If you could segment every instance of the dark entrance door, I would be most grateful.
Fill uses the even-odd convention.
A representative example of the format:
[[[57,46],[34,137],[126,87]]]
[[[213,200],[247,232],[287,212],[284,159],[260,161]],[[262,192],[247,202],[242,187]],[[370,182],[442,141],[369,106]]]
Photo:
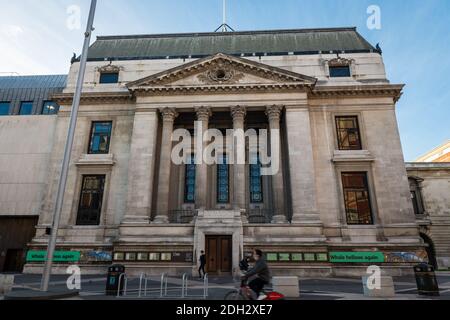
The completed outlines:
[[[206,236],[206,250],[207,264],[206,269],[209,274],[218,275],[223,275],[230,274],[232,270],[232,236]]]

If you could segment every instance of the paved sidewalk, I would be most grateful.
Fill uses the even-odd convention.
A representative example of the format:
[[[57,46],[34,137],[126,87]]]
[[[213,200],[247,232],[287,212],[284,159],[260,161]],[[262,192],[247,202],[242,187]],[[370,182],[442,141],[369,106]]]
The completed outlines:
[[[302,278],[300,282],[300,300],[368,300],[363,294],[361,279],[351,278]],[[105,289],[106,277],[94,276],[84,276],[82,280],[82,287],[80,291],[80,296],[68,299],[87,300],[139,299],[161,299],[160,294],[161,285],[160,277],[149,277],[147,284],[147,297],[144,291],[144,283],[142,283],[141,298],[138,297],[139,287],[139,278],[130,278],[128,282],[127,295],[118,298],[114,296],[105,296]],[[441,291],[441,297],[418,296],[414,276],[394,278],[397,296],[392,299],[399,300],[450,300],[450,272],[441,272],[437,275]],[[239,285],[239,281],[230,277],[221,278],[211,277],[209,281],[208,300],[222,300],[229,291],[236,289]],[[14,290],[39,290],[41,276],[37,275],[16,275]],[[190,279],[188,284],[187,299],[192,300],[203,300],[203,281],[196,279]],[[168,277],[167,296],[162,299],[180,299],[182,282],[181,277]],[[67,291],[66,282],[67,276],[52,276],[50,288],[53,291]]]

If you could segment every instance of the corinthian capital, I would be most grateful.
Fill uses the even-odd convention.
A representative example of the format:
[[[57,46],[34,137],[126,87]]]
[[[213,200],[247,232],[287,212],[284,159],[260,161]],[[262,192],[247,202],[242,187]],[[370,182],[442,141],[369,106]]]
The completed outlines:
[[[233,118],[234,121],[239,120],[244,120],[246,115],[246,108],[242,106],[236,106],[231,108],[231,114]]]
[[[177,118],[179,114],[178,113],[174,108],[169,108],[167,107],[160,110],[163,120],[164,121],[172,122]]]
[[[208,121],[211,116],[212,116],[212,112],[210,108],[202,106],[203,107],[200,107],[196,108],[197,120],[200,121]]]
[[[269,119],[269,121],[280,121],[281,115],[283,108],[283,106],[279,105],[273,105],[271,106],[267,106],[266,109],[266,114]]]

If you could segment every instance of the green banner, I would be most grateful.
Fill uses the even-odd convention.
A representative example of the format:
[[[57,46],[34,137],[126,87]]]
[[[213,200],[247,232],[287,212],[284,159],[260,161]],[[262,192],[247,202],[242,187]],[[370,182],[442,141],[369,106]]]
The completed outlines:
[[[381,252],[332,252],[329,254],[331,263],[381,263],[385,262],[385,255]]]
[[[80,256],[81,256],[80,252],[72,251],[57,251],[54,253],[53,260],[55,262],[77,262],[80,260]],[[28,251],[26,260],[28,261],[26,262],[44,262],[46,261],[47,251]]]

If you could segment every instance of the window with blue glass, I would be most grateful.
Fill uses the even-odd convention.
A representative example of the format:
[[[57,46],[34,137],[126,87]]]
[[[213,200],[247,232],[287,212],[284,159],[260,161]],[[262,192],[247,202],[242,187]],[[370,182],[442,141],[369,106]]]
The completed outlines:
[[[119,78],[119,74],[118,72],[114,72],[112,73],[108,72],[108,73],[105,72],[100,74],[100,84],[111,84],[118,83]]]
[[[261,172],[261,164],[258,157],[257,159],[251,162],[249,166],[250,176],[250,199],[251,203],[262,203],[263,201],[262,177]]]
[[[9,115],[10,111],[10,103],[8,102],[0,102],[0,116],[5,116]]]
[[[22,115],[31,115],[33,110],[33,102],[22,102],[20,108],[19,114]]]
[[[329,69],[330,73],[330,77],[350,77],[351,75],[350,70],[350,66],[330,66]]]
[[[93,122],[91,132],[91,138],[89,146],[89,154],[108,154],[110,145],[112,126],[112,122]]]
[[[184,202],[187,203],[195,203],[195,188],[196,174],[195,155],[191,155],[188,162],[185,167],[185,196]]]
[[[43,106],[42,114],[45,115],[52,115],[57,114],[59,110],[59,106],[56,102],[52,101],[44,101]]]
[[[218,160],[217,169],[217,203],[221,204],[225,204],[229,203],[230,198],[229,191],[229,170],[228,159],[226,155],[221,155]]]

